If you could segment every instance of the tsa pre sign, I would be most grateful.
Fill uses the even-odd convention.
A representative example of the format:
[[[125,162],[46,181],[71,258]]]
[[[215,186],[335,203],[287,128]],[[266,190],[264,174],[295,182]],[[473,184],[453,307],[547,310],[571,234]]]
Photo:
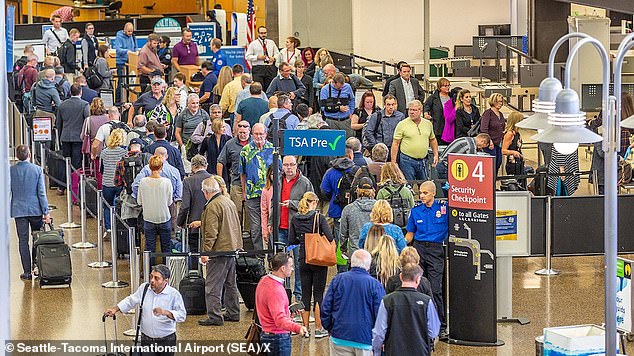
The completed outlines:
[[[284,130],[284,155],[314,156],[341,156],[345,154],[346,131],[342,130]]]
[[[477,210],[494,210],[494,174],[494,157],[490,156],[470,155],[460,155],[450,154],[448,162],[448,180],[450,187],[448,194],[449,206],[456,208],[463,208]]]

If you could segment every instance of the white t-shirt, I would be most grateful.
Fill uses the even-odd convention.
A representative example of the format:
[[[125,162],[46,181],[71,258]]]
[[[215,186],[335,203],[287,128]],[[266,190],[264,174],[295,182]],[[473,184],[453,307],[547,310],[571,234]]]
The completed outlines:
[[[170,220],[171,217],[169,207],[173,201],[173,188],[169,179],[163,177],[159,178],[145,177],[140,180],[137,196],[137,203],[143,207],[143,217],[145,221],[157,224],[164,223]]]

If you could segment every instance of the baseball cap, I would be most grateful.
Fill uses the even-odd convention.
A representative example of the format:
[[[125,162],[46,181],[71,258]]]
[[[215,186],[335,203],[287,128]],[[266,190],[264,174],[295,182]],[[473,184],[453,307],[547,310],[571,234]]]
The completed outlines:
[[[320,114],[313,114],[308,118],[307,122],[309,129],[317,129],[321,127],[325,122],[322,118]]]
[[[163,84],[164,82],[165,81],[161,78],[162,77],[156,76],[152,78],[151,83],[152,84]]]
[[[359,179],[358,188],[359,189],[374,189],[374,187],[373,183],[371,179],[367,177],[363,177]]]
[[[142,148],[144,145],[144,141],[142,139],[138,138],[134,138],[130,140],[129,145],[137,144],[141,146]]]

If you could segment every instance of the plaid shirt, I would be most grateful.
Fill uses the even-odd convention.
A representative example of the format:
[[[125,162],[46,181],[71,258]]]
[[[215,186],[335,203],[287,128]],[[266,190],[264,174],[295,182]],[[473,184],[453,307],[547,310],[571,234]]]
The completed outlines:
[[[621,129],[620,149],[619,153],[622,157],[624,155],[631,143],[630,139],[633,133],[634,135],[634,130],[630,129],[621,128]]]

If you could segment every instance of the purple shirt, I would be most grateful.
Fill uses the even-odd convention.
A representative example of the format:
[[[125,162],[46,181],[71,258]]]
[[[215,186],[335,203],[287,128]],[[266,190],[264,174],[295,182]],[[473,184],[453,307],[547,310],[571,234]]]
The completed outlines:
[[[178,65],[196,65],[197,63],[198,51],[197,46],[192,40],[187,46],[180,40],[173,48],[172,53],[172,57],[177,59]]]

